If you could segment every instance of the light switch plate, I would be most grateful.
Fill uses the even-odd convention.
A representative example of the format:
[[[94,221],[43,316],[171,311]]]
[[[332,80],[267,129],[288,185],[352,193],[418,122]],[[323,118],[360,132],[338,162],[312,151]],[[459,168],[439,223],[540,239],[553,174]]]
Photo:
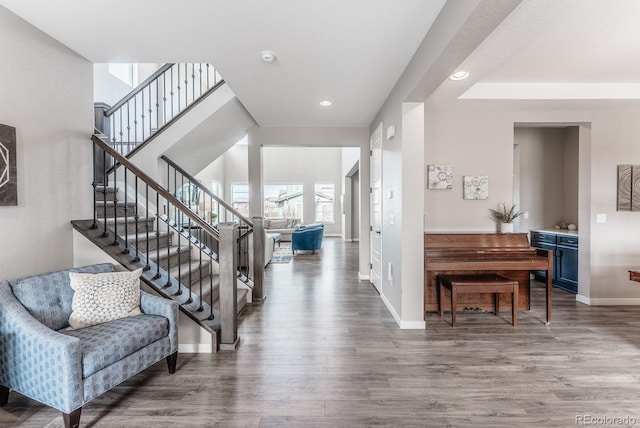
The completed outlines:
[[[606,223],[606,214],[604,213],[599,213],[597,214],[596,215],[596,223],[602,224]]]

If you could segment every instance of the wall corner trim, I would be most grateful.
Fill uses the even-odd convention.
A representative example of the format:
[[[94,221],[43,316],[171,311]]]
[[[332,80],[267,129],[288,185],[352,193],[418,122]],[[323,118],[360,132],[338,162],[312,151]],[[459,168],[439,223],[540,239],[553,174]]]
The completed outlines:
[[[425,321],[404,321],[402,320],[384,294],[379,295],[391,314],[396,322],[400,329],[419,329],[423,330],[427,327]]]

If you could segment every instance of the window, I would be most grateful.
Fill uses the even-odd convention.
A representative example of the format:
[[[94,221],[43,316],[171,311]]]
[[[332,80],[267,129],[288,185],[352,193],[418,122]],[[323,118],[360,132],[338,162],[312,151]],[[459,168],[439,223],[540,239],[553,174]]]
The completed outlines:
[[[248,184],[232,184],[232,204],[234,209],[247,218],[249,215],[249,188]]]
[[[282,217],[303,219],[303,184],[266,184],[264,187],[264,217],[269,218]]]
[[[315,194],[316,210],[315,221],[325,223],[335,223],[334,212],[335,190],[335,186],[332,182],[331,184],[315,184]]]
[[[110,73],[128,85],[132,87],[137,86],[138,82],[138,68],[137,64],[129,63],[109,63],[108,68]]]

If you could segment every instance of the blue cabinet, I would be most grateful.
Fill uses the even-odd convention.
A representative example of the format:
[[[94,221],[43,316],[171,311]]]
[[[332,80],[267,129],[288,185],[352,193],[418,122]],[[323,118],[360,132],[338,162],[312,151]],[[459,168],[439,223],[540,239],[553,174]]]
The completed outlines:
[[[553,251],[553,274],[552,281],[554,285],[558,287],[577,294],[578,286],[578,237],[574,235],[567,235],[544,231],[531,231],[531,246]],[[546,271],[536,271],[534,276],[541,280],[546,280]]]

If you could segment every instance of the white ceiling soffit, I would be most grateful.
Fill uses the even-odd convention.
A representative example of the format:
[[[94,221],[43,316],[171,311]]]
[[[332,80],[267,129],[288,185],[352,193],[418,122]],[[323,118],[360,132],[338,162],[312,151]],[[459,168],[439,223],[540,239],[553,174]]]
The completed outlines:
[[[1,4],[92,62],[129,62],[152,63],[175,62],[210,62],[217,68],[246,108],[261,126],[369,126],[443,6],[446,0],[321,0],[240,0],[234,1],[212,0],[112,0],[108,1],[84,0],[0,0]],[[271,64],[262,63],[260,53],[265,50],[273,51],[277,59]],[[321,108],[318,103],[326,98],[333,101],[331,108]]]
[[[438,91],[437,100],[467,99],[542,100],[605,100],[640,99],[640,57],[637,53],[637,47],[640,43],[640,0],[526,0],[458,67],[470,72],[472,77],[462,82],[444,81]]]

